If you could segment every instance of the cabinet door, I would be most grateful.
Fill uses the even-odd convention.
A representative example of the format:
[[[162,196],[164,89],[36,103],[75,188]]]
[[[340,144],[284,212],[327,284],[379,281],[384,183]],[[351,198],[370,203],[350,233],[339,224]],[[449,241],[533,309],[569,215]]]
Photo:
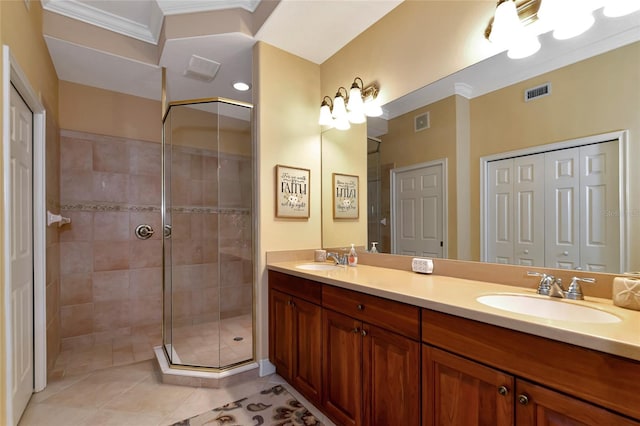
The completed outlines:
[[[294,341],[290,344],[294,346],[292,376],[293,386],[312,402],[317,404],[321,404],[321,367],[322,311],[321,307],[294,297],[292,306],[294,321]]]
[[[514,424],[513,392],[514,378],[499,371],[423,344],[423,371],[422,375],[423,403],[423,425],[454,426],[505,426]]]
[[[625,426],[639,426],[640,423],[620,416],[601,408],[571,397],[522,380],[518,380],[516,391],[516,422],[518,426],[602,426],[606,425]]]
[[[400,425],[407,426],[420,424],[420,344],[405,337],[365,323],[362,330],[363,340],[364,411],[366,425]]]
[[[330,310],[323,309],[323,339],[324,345],[323,372],[323,406],[327,413],[337,424],[346,425],[362,425],[363,412],[362,407],[362,388],[363,384],[361,358],[362,360],[362,349],[361,322]]]
[[[291,296],[271,289],[269,299],[269,357],[271,361],[275,366],[277,372],[288,382],[291,378],[293,363],[293,346],[292,342],[294,337],[293,330],[293,324],[291,304],[293,303]]]

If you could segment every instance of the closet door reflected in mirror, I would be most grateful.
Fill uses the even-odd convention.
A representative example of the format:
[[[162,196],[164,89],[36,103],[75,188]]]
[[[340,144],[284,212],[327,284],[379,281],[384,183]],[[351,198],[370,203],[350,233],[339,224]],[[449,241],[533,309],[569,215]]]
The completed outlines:
[[[614,214],[619,208],[618,202],[619,186],[618,173],[619,153],[618,140],[603,142],[527,155],[516,156],[488,162],[487,167],[485,238],[486,260],[491,262],[570,269],[581,269],[598,272],[611,271],[620,271],[620,218]]]

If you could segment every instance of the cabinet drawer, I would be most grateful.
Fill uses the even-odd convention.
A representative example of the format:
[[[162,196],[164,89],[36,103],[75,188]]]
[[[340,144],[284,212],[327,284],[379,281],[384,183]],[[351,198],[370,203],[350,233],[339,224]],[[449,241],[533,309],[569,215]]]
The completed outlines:
[[[328,285],[323,285],[322,290],[323,306],[352,317],[403,335],[416,340],[420,339],[420,311],[417,307],[386,299]]]
[[[271,270],[268,273],[269,288],[281,291],[288,294],[295,296],[307,301],[320,305],[322,301],[322,284],[309,280]]]

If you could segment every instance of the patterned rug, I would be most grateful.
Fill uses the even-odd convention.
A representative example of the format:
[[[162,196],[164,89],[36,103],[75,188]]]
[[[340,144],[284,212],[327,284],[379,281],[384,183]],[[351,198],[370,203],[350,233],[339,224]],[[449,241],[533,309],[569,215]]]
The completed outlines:
[[[173,424],[172,426],[216,426],[220,425],[233,426],[323,426],[320,421],[280,385],[278,385],[251,396],[247,397]]]

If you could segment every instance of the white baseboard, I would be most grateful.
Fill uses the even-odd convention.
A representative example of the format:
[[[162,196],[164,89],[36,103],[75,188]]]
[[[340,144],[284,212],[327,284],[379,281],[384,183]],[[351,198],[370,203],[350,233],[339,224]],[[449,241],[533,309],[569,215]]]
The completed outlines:
[[[268,359],[261,359],[263,360],[259,360],[259,373],[260,377],[262,377],[275,373],[276,371],[275,365],[271,363]]]

